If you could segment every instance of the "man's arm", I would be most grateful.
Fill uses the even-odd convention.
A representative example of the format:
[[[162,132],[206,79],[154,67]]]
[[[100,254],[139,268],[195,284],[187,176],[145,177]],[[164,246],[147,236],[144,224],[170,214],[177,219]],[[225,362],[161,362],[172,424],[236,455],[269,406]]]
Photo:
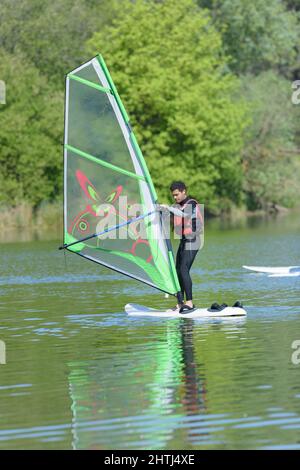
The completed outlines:
[[[172,214],[178,217],[185,218],[189,216],[190,215],[186,214],[181,210],[172,206],[167,206],[169,205],[161,204],[163,205],[158,205],[158,210],[163,212],[166,211],[170,212]]]

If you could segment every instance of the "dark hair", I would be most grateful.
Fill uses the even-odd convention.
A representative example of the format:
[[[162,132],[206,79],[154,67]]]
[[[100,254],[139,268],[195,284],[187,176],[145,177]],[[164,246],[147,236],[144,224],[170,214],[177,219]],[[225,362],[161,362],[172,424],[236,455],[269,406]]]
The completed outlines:
[[[170,191],[179,190],[180,192],[184,192],[182,191],[187,190],[187,188],[184,182],[180,181],[174,181],[170,186]]]

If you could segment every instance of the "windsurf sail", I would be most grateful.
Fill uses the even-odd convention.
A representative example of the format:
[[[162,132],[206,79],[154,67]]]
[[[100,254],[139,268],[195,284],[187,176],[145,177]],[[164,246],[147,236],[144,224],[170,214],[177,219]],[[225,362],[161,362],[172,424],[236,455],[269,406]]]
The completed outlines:
[[[64,243],[63,248],[170,294],[177,294],[180,290],[171,246],[164,229],[160,212],[156,210],[157,195],[143,156],[129,122],[129,118],[120,98],[103,58],[99,55],[70,72],[66,78],[64,152]]]

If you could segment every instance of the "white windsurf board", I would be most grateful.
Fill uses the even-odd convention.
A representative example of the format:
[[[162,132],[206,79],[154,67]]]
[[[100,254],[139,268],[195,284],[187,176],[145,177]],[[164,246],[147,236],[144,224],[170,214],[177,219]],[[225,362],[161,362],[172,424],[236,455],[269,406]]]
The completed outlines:
[[[254,272],[267,274],[275,276],[285,276],[283,275],[291,276],[289,275],[295,276],[300,275],[300,266],[296,266],[276,267],[268,267],[248,266],[244,265],[243,268]]]
[[[210,311],[204,308],[198,308],[192,312],[188,313],[184,313],[180,314],[178,310],[174,311],[170,310],[159,310],[136,304],[126,304],[125,309],[126,313],[130,316],[148,316],[153,317],[176,318],[209,318],[222,317],[245,316],[247,313],[245,309],[238,307],[227,307],[220,311]]]

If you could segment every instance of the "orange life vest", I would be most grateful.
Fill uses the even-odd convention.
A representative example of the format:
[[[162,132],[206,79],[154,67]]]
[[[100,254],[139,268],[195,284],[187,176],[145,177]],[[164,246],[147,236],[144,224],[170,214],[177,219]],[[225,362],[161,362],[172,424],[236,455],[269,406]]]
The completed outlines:
[[[191,235],[193,234],[192,219],[191,214],[187,217],[181,217],[174,214],[174,230],[178,235],[183,236]],[[177,209],[178,207],[183,212],[190,202],[193,201],[196,203],[196,218],[203,226],[203,218],[200,209],[199,204],[196,199],[191,198],[182,206],[177,205]],[[196,237],[196,232],[195,235]]]

